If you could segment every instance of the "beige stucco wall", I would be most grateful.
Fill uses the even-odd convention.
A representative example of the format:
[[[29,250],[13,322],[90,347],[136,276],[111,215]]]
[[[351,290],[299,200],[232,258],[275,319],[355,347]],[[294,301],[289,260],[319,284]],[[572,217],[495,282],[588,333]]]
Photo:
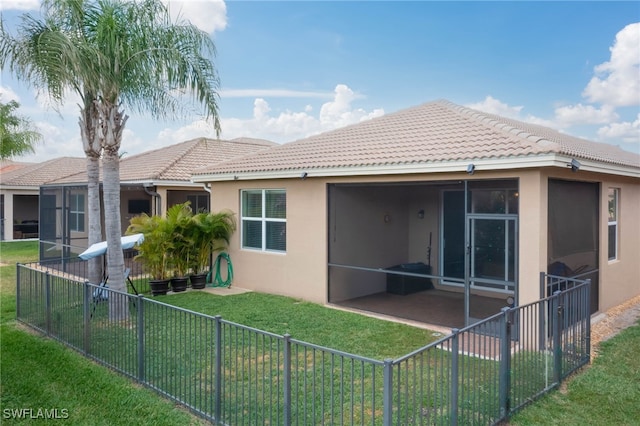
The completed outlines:
[[[258,291],[290,296],[321,303],[327,303],[328,262],[328,240],[333,234],[328,228],[328,217],[334,214],[346,214],[345,223],[356,224],[358,231],[368,242],[368,251],[352,252],[349,257],[356,265],[360,262],[384,263],[425,261],[429,231],[433,232],[431,263],[438,274],[439,210],[439,203],[431,202],[441,195],[433,188],[420,188],[424,193],[423,201],[404,201],[401,196],[394,198],[398,205],[377,205],[372,201],[375,196],[364,187],[359,200],[340,199],[339,207],[328,205],[327,185],[333,183],[370,183],[470,179],[466,173],[451,175],[380,176],[349,178],[320,178],[217,182],[212,183],[212,211],[230,209],[238,214],[240,206],[240,189],[285,189],[287,193],[287,253],[272,253],[240,249],[240,231],[234,235],[229,250],[234,267],[234,285]],[[472,179],[519,179],[519,305],[538,300],[540,293],[540,272],[547,269],[547,195],[549,178],[603,182],[602,187],[614,186],[621,189],[620,224],[620,253],[618,261],[608,262],[606,250],[607,234],[606,212],[606,190],[601,190],[602,206],[600,236],[600,286],[606,289],[600,291],[601,310],[609,307],[640,293],[640,184],[637,179],[614,178],[603,181],[604,175],[599,175],[560,169],[525,169],[516,171],[476,173]],[[372,279],[370,274],[364,279],[362,273],[341,271],[353,278],[353,285],[343,295],[332,293],[333,300],[384,289],[384,274]],[[394,244],[394,236],[401,235],[408,245],[399,248],[398,259],[376,259],[376,244]],[[374,220],[358,221],[360,208],[379,209],[374,214],[368,213]],[[332,245],[332,250],[349,250],[349,241]],[[425,219],[418,219],[417,212],[425,208]],[[383,222],[386,215],[391,219],[387,222]]]
[[[406,202],[402,194],[390,187],[386,188],[361,186],[356,188],[334,188],[329,213],[333,224],[329,231],[331,263],[370,268],[384,267],[406,262],[409,256],[406,242],[409,229],[409,221],[406,212]],[[361,296],[385,291],[386,281],[384,274],[341,268],[330,268],[331,282],[340,282],[349,284],[331,287],[331,301],[340,301]]]
[[[541,174],[539,170],[524,170],[520,172],[519,217],[519,258],[518,269],[519,285],[518,304],[523,305],[539,299],[540,295],[540,271],[546,271],[547,265],[547,180]]]
[[[240,233],[239,228],[232,238],[229,250],[234,269],[234,286],[270,293],[284,295],[321,303],[326,302],[327,262],[326,236],[327,224],[326,191],[324,181],[315,179],[292,180],[244,181],[233,181],[214,185],[212,191],[212,212],[229,209],[236,213],[236,217],[239,223],[240,189],[287,189],[287,254],[240,249]]]
[[[631,179],[608,179],[601,184],[601,218],[600,239],[601,243],[600,268],[601,273],[600,278],[601,287],[600,296],[600,310],[604,311],[619,304],[634,295],[640,294],[640,183]],[[619,203],[618,234],[619,242],[617,259],[609,262],[607,253],[608,241],[608,228],[607,224],[608,210],[608,188],[619,188]]]

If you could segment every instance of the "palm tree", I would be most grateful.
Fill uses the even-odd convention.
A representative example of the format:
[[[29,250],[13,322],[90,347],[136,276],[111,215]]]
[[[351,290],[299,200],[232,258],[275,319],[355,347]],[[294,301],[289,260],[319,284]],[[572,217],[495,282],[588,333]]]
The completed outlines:
[[[3,68],[7,62],[11,70],[21,79],[45,93],[58,105],[64,101],[65,94],[69,89],[79,95],[82,101],[79,122],[82,142],[87,160],[88,192],[88,241],[89,245],[102,241],[101,214],[99,186],[100,182],[99,164],[102,148],[102,134],[95,105],[96,93],[77,71],[77,66],[83,61],[81,47],[85,43],[83,29],[84,16],[83,1],[68,0],[54,1],[47,1],[43,2],[42,10],[44,18],[40,20],[28,14],[22,17],[22,23],[19,29],[19,37],[15,38],[11,37],[0,22],[0,64]],[[89,281],[95,283],[101,282],[102,266],[99,258],[89,259]]]
[[[97,2],[82,0],[46,1],[44,4],[59,12],[67,10],[68,14],[50,13],[51,20],[60,28],[64,22],[59,16],[72,16],[76,24],[61,29],[62,38],[75,46],[67,52],[60,52],[58,79],[43,80],[53,88],[53,96],[62,88],[71,88],[89,96],[83,100],[86,114],[96,114],[97,119],[81,120],[100,142],[102,156],[106,238],[109,247],[119,247],[121,235],[119,157],[123,133],[128,117],[125,113],[125,107],[140,113],[150,113],[154,118],[171,117],[186,111],[182,96],[187,95],[204,107],[205,116],[212,120],[216,133],[220,133],[217,101],[219,82],[213,62],[215,47],[210,37],[188,22],[172,23],[167,8],[158,0],[145,0],[141,2],[130,0],[101,0]],[[108,272],[112,289],[126,290],[122,250],[108,250]],[[127,304],[109,307],[112,320],[128,316]],[[11,57],[12,68],[20,74],[25,69],[14,65],[20,63]],[[5,58],[5,49],[3,41],[0,45],[1,58]],[[87,111],[90,105],[96,109]]]

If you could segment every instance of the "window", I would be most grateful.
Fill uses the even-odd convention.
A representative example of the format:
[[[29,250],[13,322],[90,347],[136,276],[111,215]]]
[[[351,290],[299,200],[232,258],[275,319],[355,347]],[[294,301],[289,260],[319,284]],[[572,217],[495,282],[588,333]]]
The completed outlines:
[[[609,188],[608,195],[608,260],[616,260],[618,256],[618,225],[619,193],[619,189],[615,188]]]
[[[209,195],[188,195],[187,198],[194,213],[198,213],[203,212],[209,212]]]
[[[136,214],[136,215],[144,213],[149,214],[151,213],[150,200],[146,199],[132,199],[128,201],[128,213],[131,214]]]
[[[518,214],[518,202],[519,194],[517,190],[513,189],[476,189],[474,187],[471,191],[471,209],[472,213],[496,214]]]
[[[85,228],[85,207],[84,194],[69,194],[69,230],[76,232],[84,232]]]
[[[264,251],[271,251],[286,252],[286,190],[245,190],[241,192],[242,234],[242,248],[256,249]]]

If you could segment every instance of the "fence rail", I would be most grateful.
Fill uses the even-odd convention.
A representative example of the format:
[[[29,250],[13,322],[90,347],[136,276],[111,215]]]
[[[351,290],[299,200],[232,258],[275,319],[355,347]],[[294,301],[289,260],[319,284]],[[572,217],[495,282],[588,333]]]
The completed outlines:
[[[504,309],[498,314],[453,333],[398,359],[375,360],[298,340],[288,335],[279,335],[180,308],[145,297],[106,289],[98,296],[95,285],[31,266],[17,265],[17,319],[112,369],[125,375],[188,407],[194,412],[216,424],[233,425],[275,424],[296,425],[318,424],[385,425],[496,424],[541,395],[558,386],[564,378],[589,361],[590,343],[589,282],[574,283],[567,289],[528,305]]]

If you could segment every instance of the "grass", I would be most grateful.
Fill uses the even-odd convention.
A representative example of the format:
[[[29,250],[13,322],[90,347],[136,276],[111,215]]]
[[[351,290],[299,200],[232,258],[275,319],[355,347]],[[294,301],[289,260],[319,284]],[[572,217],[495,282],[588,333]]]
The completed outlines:
[[[153,393],[132,385],[130,381],[90,362],[59,344],[18,330],[12,320],[15,316],[15,266],[0,267],[2,355],[1,408],[45,408],[68,407],[76,425],[104,420],[104,424],[168,424],[198,422],[193,418]],[[223,319],[280,334],[290,333],[293,338],[377,359],[394,358],[426,344],[434,338],[429,331],[373,319],[288,298],[255,293],[222,297],[200,292],[188,292],[170,296],[162,296],[155,299],[209,315],[222,315]],[[636,354],[640,337],[640,327],[636,326],[606,344],[594,365],[568,383],[565,392],[555,392],[522,411],[513,419],[512,424],[634,424],[637,420],[637,402],[640,398],[640,363]],[[241,398],[245,410],[265,397],[267,378],[281,374],[277,363],[282,356],[280,344],[267,338],[255,339],[252,335],[229,328],[226,332],[235,343],[225,347],[226,360],[223,369],[237,380],[225,382],[224,394],[231,399]],[[158,388],[181,388],[171,381],[182,375],[191,380],[211,380],[210,363],[198,364],[198,351],[213,346],[211,341],[202,343],[201,349],[188,347],[194,323],[183,329],[186,339],[175,348],[165,347],[163,336],[173,332],[165,327],[156,327],[150,321],[145,332],[151,337],[148,348],[163,354],[157,364],[148,366],[147,376]],[[310,424],[331,423],[344,407],[349,407],[349,390],[344,384],[313,371],[306,362],[320,354],[316,352],[297,349],[292,358],[295,368],[293,374],[294,398],[304,398],[310,384],[325,386],[330,395],[319,403],[335,404],[334,409],[313,416]],[[114,345],[130,344],[131,328],[116,330],[108,325],[106,303],[97,306],[92,324],[92,336],[96,342],[96,350],[103,351]],[[367,370],[357,385],[368,386],[374,377],[377,388],[381,383],[380,371],[372,372]],[[236,405],[225,405],[229,420],[248,420],[247,411],[236,411]],[[68,308],[59,319],[63,322],[77,321],[79,313]],[[343,361],[319,357],[315,362],[325,366],[328,372],[334,363]],[[267,395],[266,403],[257,406],[262,411],[275,410]],[[13,256],[2,242],[2,261]],[[157,308],[156,316],[162,317],[176,311]],[[360,371],[361,365],[346,368],[347,375]],[[178,359],[191,360],[194,364],[187,367],[177,363]],[[305,406],[309,411],[319,406],[316,400]],[[146,406],[153,407],[153,415],[144,411]],[[349,413],[357,420],[363,413]],[[30,373],[26,379],[23,372],[27,367]],[[410,368],[407,377],[416,377]],[[266,347],[266,357],[258,355]],[[180,323],[176,318],[168,323]],[[196,327],[209,327],[203,323]],[[347,401],[341,399],[347,393]]]
[[[155,299],[196,311],[213,315],[222,315],[224,319],[279,334],[289,333],[294,338],[379,359],[398,356],[431,342],[435,337],[430,331],[370,318],[284,297],[253,293],[223,297],[201,292],[189,292]],[[281,396],[271,397],[272,388],[266,379],[281,380],[282,341],[264,337],[254,338],[229,326],[225,332],[230,343],[225,348],[225,371],[239,380],[226,382],[224,392],[229,403],[223,409],[230,420],[246,419],[248,409],[255,410],[255,399],[268,398],[259,409],[265,412],[274,411],[276,420],[282,415],[274,406],[281,403]],[[184,394],[183,383],[194,379],[203,380],[211,386],[211,362],[201,362],[204,353],[215,345],[202,343],[198,350],[191,349],[193,323],[183,327],[181,317],[177,316],[158,327],[150,319],[145,328],[147,352],[159,354],[148,360],[145,378],[155,386],[191,402],[192,395]],[[19,348],[29,348],[32,340],[47,347],[41,351],[28,351],[35,353],[48,353],[55,348],[65,356],[98,369],[110,380],[130,382],[98,367],[58,344],[17,330],[12,320],[15,316],[15,266],[2,267],[2,295],[4,318],[3,339],[7,344],[3,350],[16,356],[3,357],[3,392],[2,407],[44,407],[55,397],[39,398],[27,383],[21,384],[19,372],[4,365],[19,365],[18,359],[29,356]],[[91,354],[117,366],[132,375],[136,376],[135,335],[130,328],[109,324],[106,302],[96,306],[91,323]],[[336,390],[347,391],[350,384],[339,384],[327,374],[332,370],[334,362],[349,363],[338,358],[326,357],[319,352],[298,349],[292,358],[298,370],[293,376],[296,398],[300,398],[308,384],[326,387],[328,396],[322,401],[333,406],[332,416],[350,406],[348,392],[343,395]],[[82,348],[82,334],[76,324],[83,319],[80,304],[73,304],[53,313],[52,321],[53,333]],[[45,363],[63,366],[60,375],[50,375],[47,369],[34,376],[37,383],[47,383],[46,388],[71,390],[82,389],[83,385],[68,379],[81,369],[71,362],[45,359]],[[355,395],[368,394],[364,387],[382,385],[381,369],[374,370],[354,362],[350,369],[361,375]],[[74,395],[69,401],[79,401],[78,405],[67,408],[76,416],[80,415],[79,406],[90,406],[101,399],[95,396]],[[81,300],[82,295],[75,288],[64,285],[53,287],[63,293],[63,299]],[[162,309],[162,305],[150,304],[144,313],[152,318],[152,308],[161,319],[178,311]],[[131,347],[130,354],[119,359],[113,358],[114,347]],[[167,347],[165,336],[172,335],[184,337],[175,347]],[[314,364],[323,366],[320,373],[311,371],[306,363],[315,356]],[[17,246],[2,245],[3,254],[18,259],[21,255],[12,256],[10,249]],[[28,367],[37,371],[43,360],[39,355]],[[319,411],[313,423],[324,423],[325,412]],[[42,315],[34,311],[33,322],[43,321]],[[258,348],[267,354],[255,362]],[[23,308],[23,315],[31,315],[28,306]],[[100,393],[118,395],[118,390]],[[256,381],[257,375],[264,375],[265,380]],[[35,400],[24,399],[26,395],[34,395]],[[120,424],[131,423],[134,415]],[[233,401],[240,398],[239,410]],[[354,418],[365,414],[354,411]],[[61,403],[68,404],[66,399],[58,398]]]
[[[320,305],[280,296],[257,293],[247,293],[231,296],[218,296],[194,291],[157,298],[173,305],[210,315],[221,315],[223,319],[281,335],[290,334],[293,338],[311,343],[381,360],[401,356],[435,340],[433,332],[397,323],[379,320],[348,312],[326,308]]]
[[[43,415],[58,415],[65,424],[78,425],[171,425],[180,424],[193,425],[206,423],[159,396],[154,392],[134,385],[127,379],[88,360],[79,354],[51,340],[21,330],[15,323],[15,291],[16,273],[15,262],[37,260],[37,242],[0,242],[0,260],[9,266],[0,266],[0,417],[1,424],[43,424]],[[16,417],[22,413],[22,420]]]
[[[613,338],[601,344],[600,354],[586,371],[573,377],[562,391],[550,393],[534,404],[528,407],[512,419],[511,424],[519,425],[640,425],[640,358],[637,353],[640,348],[640,320],[636,325],[625,330]]]

